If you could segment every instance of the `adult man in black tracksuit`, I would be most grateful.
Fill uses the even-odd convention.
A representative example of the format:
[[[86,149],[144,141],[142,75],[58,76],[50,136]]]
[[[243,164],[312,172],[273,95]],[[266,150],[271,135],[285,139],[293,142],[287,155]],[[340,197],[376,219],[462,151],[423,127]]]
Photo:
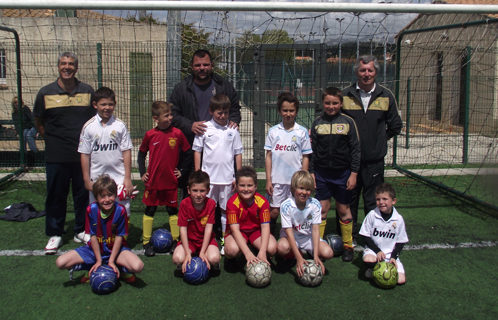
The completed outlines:
[[[370,55],[359,57],[354,69],[358,81],[343,90],[344,100],[342,112],[354,119],[358,129],[361,145],[361,159],[356,188],[353,191],[351,202],[351,211],[353,218],[353,237],[355,245],[358,236],[359,228],[357,223],[359,198],[363,188],[364,215],[376,207],[375,194],[375,187],[384,182],[384,158],[387,152],[387,141],[401,132],[402,121],[398,113],[397,103],[391,91],[375,82],[380,68],[376,58]]]

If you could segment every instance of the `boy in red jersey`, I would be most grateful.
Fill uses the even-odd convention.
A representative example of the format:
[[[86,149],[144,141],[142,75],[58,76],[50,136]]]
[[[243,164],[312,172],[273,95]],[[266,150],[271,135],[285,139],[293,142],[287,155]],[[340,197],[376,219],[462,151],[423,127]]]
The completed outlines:
[[[180,228],[180,236],[181,240],[178,244],[173,254],[172,261],[185,273],[187,265],[191,263],[192,254],[198,253],[199,257],[204,261],[210,270],[212,265],[214,269],[219,269],[220,254],[213,230],[213,226],[215,221],[215,212],[216,202],[207,197],[210,187],[210,178],[208,174],[199,170],[190,175],[187,189],[190,197],[184,199],[181,203],[178,216],[178,225]]]
[[[242,254],[245,256],[248,265],[262,260],[268,263],[268,257],[275,255],[277,248],[277,243],[274,237],[270,233],[270,215],[269,204],[265,197],[256,192],[257,186],[257,176],[256,172],[252,167],[244,166],[235,174],[237,193],[230,198],[227,204],[227,226],[229,226],[225,239],[225,259],[226,266],[229,271],[233,271],[236,267],[234,259]],[[259,251],[256,257],[248,247],[248,243],[254,246]]]
[[[97,201],[92,203],[87,207],[85,233],[90,234],[91,238],[88,244],[66,253],[60,256],[56,261],[57,267],[62,270],[66,269],[70,269],[70,276],[72,279],[72,271],[83,270],[90,270],[81,280],[82,283],[89,281],[89,274],[97,269],[103,263],[107,263],[120,277],[119,265],[121,269],[121,278],[126,282],[130,283],[135,281],[135,277],[133,273],[140,273],[144,265],[140,258],[133,253],[127,246],[126,237],[128,234],[128,216],[124,206],[115,201],[117,194],[117,185],[108,175],[104,174],[98,178],[93,185],[93,193]]]
[[[185,169],[190,168],[191,164],[184,161],[180,170],[177,169],[180,151],[186,152],[190,150],[190,146],[184,134],[178,129],[171,126],[173,117],[172,114],[172,104],[161,101],[157,101],[152,104],[152,110],[153,120],[158,124],[155,128],[146,132],[138,153],[138,161],[140,176],[145,185],[145,189],[143,202],[146,206],[145,213],[143,217],[143,243],[146,256],[154,256],[155,253],[150,242],[150,238],[152,233],[154,216],[158,206],[165,206],[169,215],[169,222],[173,238],[176,242],[180,236],[178,225],[177,206],[178,208],[177,196],[178,180]],[[146,173],[145,160],[149,151],[149,164]],[[176,247],[173,243],[172,250]]]

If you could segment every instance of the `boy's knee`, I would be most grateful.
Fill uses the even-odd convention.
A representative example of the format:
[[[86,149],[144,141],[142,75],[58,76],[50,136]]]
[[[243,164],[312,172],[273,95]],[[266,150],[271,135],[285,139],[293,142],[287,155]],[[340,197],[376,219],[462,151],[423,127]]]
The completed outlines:
[[[142,272],[143,268],[144,268],[144,264],[142,260],[141,259],[137,259],[137,261],[132,265],[134,266],[132,266],[135,272],[135,273],[139,273]]]
[[[280,212],[279,208],[272,208],[271,212],[270,213],[271,219],[274,220],[278,219]]]

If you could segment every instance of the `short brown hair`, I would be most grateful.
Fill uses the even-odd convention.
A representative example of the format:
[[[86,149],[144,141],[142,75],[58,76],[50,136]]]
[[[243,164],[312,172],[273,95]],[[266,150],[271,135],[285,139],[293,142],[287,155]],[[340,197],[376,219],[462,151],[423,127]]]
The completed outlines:
[[[156,116],[157,117],[166,112],[167,112],[171,111],[173,106],[171,103],[162,101],[154,101],[151,108],[152,114],[152,116]]]
[[[210,178],[208,174],[207,173],[200,170],[197,170],[190,175],[188,182],[188,187],[191,188],[195,184],[205,184],[206,188],[208,188],[209,190],[210,184]]]
[[[191,59],[191,64],[193,63],[194,57],[204,58],[207,55],[212,63],[212,57],[210,53],[207,49],[199,49],[194,52]]]
[[[343,94],[341,90],[339,88],[335,87],[329,87],[325,89],[322,94],[322,102],[324,101],[325,97],[329,95],[331,96],[338,97],[340,100],[342,104],[343,102]]]
[[[92,190],[93,196],[97,199],[98,196],[105,190],[114,195],[117,196],[117,186],[115,181],[107,174],[103,174],[97,179],[93,185]]]
[[[227,95],[223,94],[217,94],[211,98],[209,106],[210,111],[215,112],[213,111],[219,110],[223,110],[223,111],[231,109],[230,108],[231,104],[230,100]]]
[[[314,190],[314,180],[312,176],[309,172],[302,170],[300,171],[296,171],[293,175],[291,181],[291,192],[293,196],[298,187],[301,186],[306,189],[308,189],[312,191]]]
[[[292,93],[288,92],[283,92],[279,94],[277,102],[277,107],[279,112],[280,112],[284,101],[285,102],[286,102],[294,104],[297,112],[299,109],[299,101]]]
[[[395,190],[391,184],[387,183],[381,183],[383,184],[378,185],[375,190],[375,195],[377,195],[383,193],[388,193],[392,200],[396,198],[396,194]]]
[[[254,168],[250,166],[242,166],[235,174],[236,181],[237,185],[241,177],[245,177],[252,178],[255,184],[257,185],[257,174]]]

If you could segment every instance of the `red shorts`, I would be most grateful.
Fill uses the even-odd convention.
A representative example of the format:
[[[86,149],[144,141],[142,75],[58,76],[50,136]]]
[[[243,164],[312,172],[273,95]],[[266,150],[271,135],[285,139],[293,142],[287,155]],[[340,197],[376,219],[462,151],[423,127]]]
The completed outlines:
[[[200,244],[189,241],[188,246],[192,254],[197,253],[199,253],[202,247],[202,241]],[[209,245],[217,246],[215,247],[218,248],[218,244],[215,238],[213,237],[210,242]],[[177,246],[182,246],[181,241],[178,241]]]
[[[243,231],[241,231],[242,236],[243,236],[246,241],[247,242],[252,245],[257,239],[261,237],[261,230],[259,229],[256,230],[247,232]],[[227,227],[227,232],[225,236],[225,238],[229,236],[232,236],[231,232]]]
[[[147,190],[146,188],[143,198],[142,202],[147,206],[159,206],[178,207],[178,200],[177,202],[178,193],[177,189],[165,190]]]

